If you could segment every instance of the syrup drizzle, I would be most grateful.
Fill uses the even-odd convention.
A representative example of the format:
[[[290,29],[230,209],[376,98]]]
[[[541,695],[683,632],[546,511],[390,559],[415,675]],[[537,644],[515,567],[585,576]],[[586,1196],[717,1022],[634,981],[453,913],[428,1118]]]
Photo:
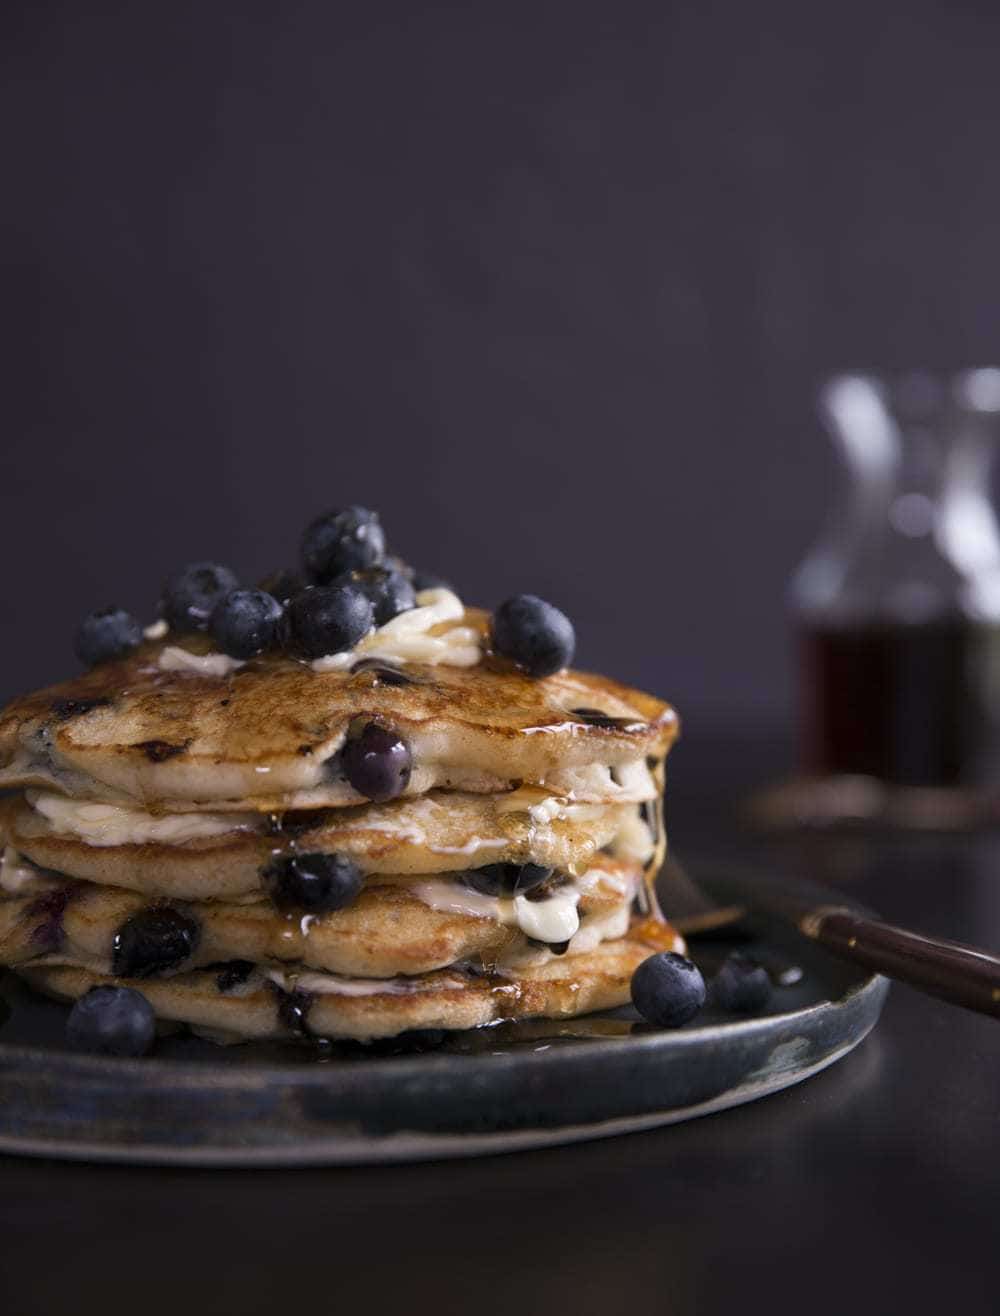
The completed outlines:
[[[398,668],[381,659],[373,658],[362,658],[350,668],[350,675],[370,674],[371,684],[376,687],[382,685],[392,687],[401,687],[418,684],[416,680]]]
[[[634,901],[635,911],[645,918],[657,918],[663,922],[663,915],[658,903],[655,888],[655,880],[664,858],[666,841],[663,820],[664,758],[651,757],[646,761],[658,791],[655,801],[645,801],[638,806],[640,816],[650,830],[654,846],[653,854],[644,866],[644,876]]]
[[[624,731],[646,731],[646,722],[632,718],[615,717],[593,708],[585,707],[579,707],[568,710],[572,716],[584,724],[600,728]]]
[[[308,1025],[308,1015],[314,998],[308,993],[294,989],[289,991],[268,979],[270,988],[276,999],[277,1014],[281,1024],[291,1036],[306,1041],[318,1041]]]

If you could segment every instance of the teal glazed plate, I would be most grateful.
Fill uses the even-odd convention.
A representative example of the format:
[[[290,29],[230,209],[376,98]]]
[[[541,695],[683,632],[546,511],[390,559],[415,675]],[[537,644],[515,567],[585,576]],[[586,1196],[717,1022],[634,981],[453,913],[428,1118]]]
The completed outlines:
[[[694,941],[690,951],[708,975],[737,944],[766,961],[775,984],[767,1010],[751,1017],[724,1014],[711,1006],[680,1030],[651,1029],[629,1007],[577,1020],[500,1025],[463,1034],[423,1034],[368,1046],[347,1043],[320,1050],[270,1044],[223,1047],[182,1034],[163,1039],[149,1059],[131,1060],[81,1056],[68,1050],[63,1038],[66,1007],[33,994],[10,973],[0,974],[0,1152],[125,1163],[240,1167],[370,1163],[481,1155],[593,1139],[675,1123],[758,1099],[807,1079],[848,1054],[875,1027],[886,996],[887,981],[836,959],[766,916],[753,916],[753,942]],[[745,876],[701,876],[695,863],[693,873],[719,901],[753,904],[753,881]],[[810,886],[807,894],[843,904],[843,896]]]

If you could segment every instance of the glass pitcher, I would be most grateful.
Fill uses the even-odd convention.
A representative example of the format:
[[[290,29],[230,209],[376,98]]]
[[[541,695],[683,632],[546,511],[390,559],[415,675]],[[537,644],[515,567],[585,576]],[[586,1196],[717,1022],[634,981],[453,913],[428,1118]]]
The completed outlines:
[[[831,379],[821,393],[820,413],[844,460],[850,479],[848,496],[840,514],[794,576],[791,592],[800,648],[802,770],[812,778],[864,777],[892,787],[977,788],[1000,785],[1000,537],[990,487],[994,448],[1000,433],[1000,368],[968,370],[949,377],[917,373],[895,381],[852,373]]]

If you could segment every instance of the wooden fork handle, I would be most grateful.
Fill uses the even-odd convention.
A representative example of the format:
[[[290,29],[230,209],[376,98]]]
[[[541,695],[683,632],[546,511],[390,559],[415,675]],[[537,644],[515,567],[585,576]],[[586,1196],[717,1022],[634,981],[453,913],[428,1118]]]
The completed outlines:
[[[963,944],[926,936],[833,906],[813,910],[800,921],[801,930],[836,954],[942,999],[994,1017],[1000,1017],[1000,958]]]

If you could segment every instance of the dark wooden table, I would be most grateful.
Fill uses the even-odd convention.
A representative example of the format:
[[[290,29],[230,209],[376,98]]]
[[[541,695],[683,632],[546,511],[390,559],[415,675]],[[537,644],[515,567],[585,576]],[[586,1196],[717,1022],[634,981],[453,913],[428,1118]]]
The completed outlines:
[[[307,1171],[181,1171],[117,1168],[0,1158],[0,1309],[14,1316],[157,1313],[405,1312],[618,1313],[628,1309],[710,1315],[735,1312],[994,1313],[1000,1308],[1000,1026],[897,986],[876,1032],[849,1058],[802,1086],[742,1108],[690,1123],[603,1142],[466,1162]],[[731,820],[731,797],[780,756],[765,737],[727,754],[721,744],[684,747],[674,763],[670,816],[675,847],[683,859],[700,853],[797,870],[858,893],[876,909],[907,925],[1000,948],[1000,838],[799,842],[765,846],[738,834]]]

